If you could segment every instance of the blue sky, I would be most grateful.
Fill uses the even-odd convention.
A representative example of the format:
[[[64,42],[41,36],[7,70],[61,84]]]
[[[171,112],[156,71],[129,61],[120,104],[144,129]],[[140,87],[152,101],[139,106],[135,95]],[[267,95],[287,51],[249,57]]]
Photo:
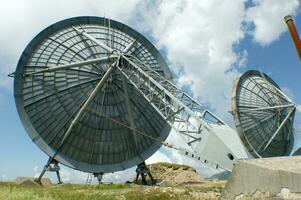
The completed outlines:
[[[250,69],[259,69],[268,74],[297,104],[301,104],[301,64],[283,19],[285,14],[293,14],[295,22],[301,33],[301,19],[299,1],[295,0],[287,1],[272,0],[234,1],[204,1],[198,4],[192,1],[158,1],[147,3],[135,0],[126,3],[122,1],[107,2],[90,0],[88,5],[85,1],[63,1],[47,1],[42,5],[37,0],[30,0],[24,5],[17,1],[1,0],[0,5],[0,16],[8,22],[0,22],[2,29],[0,35],[0,67],[1,71],[0,88],[0,161],[0,180],[13,179],[18,176],[32,176],[37,174],[42,168],[47,159],[46,155],[33,143],[25,131],[19,119],[14,103],[12,79],[6,76],[9,72],[13,72],[22,51],[31,39],[41,30],[52,23],[70,17],[81,15],[105,15],[129,25],[145,35],[161,50],[175,75],[177,84],[186,89],[230,124],[233,124],[233,119],[227,112],[230,108],[231,87],[234,80],[240,73]],[[160,161],[189,162],[175,154],[170,159],[166,149],[161,149],[159,153],[151,158],[150,162]],[[64,175],[66,181],[80,182],[85,178],[85,174],[80,174],[64,167]],[[296,128],[296,137],[301,138],[301,116],[298,112],[295,120]],[[113,176],[107,176],[107,180],[122,180],[120,173]],[[297,146],[301,146],[300,138],[297,142]],[[129,172],[133,176],[133,169]],[[67,5],[73,3],[72,7]]]

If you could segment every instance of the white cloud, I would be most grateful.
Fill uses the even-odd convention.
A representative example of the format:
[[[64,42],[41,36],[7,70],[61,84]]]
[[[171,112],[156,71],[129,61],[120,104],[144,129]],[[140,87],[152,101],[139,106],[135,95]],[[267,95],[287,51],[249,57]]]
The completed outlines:
[[[287,28],[285,23],[283,17],[287,15],[295,15],[298,7],[300,3],[298,0],[253,0],[254,7],[248,9],[247,14],[246,20],[252,23],[255,27],[251,34],[252,34],[256,42],[260,43],[262,45],[267,45],[279,38],[279,37]]]
[[[234,1],[213,1],[211,0],[197,1],[190,0],[186,1],[177,0],[179,1],[158,1],[153,5],[144,5],[144,10],[148,11],[144,16],[144,23],[147,29],[155,39],[160,47],[165,49],[167,53],[167,58],[172,68],[176,73],[180,73],[178,84],[182,86],[189,85],[195,97],[199,97],[200,101],[206,104],[210,104],[216,111],[220,115],[224,118],[231,118],[226,114],[230,107],[230,102],[231,86],[234,79],[238,74],[237,67],[241,66],[246,61],[247,51],[235,52],[233,48],[244,36],[244,32],[241,28],[245,12],[244,0]]]
[[[192,93],[202,102],[211,106],[220,117],[225,118],[227,122],[232,121],[231,116],[226,114],[230,107],[230,96],[233,79],[237,76],[240,68],[245,65],[247,57],[247,51],[236,52],[233,47],[238,44],[245,37],[245,31],[242,27],[246,15],[248,21],[254,23],[255,27],[253,33],[256,41],[267,44],[274,40],[286,29],[281,15],[294,13],[299,4],[297,0],[282,1],[278,0],[253,0],[254,6],[250,8],[245,8],[246,0],[238,0],[234,1],[228,0],[210,0],[196,1],[192,0],[156,1],[148,2],[136,0],[126,1],[103,1],[92,0],[88,2],[83,0],[75,1],[68,0],[64,1],[55,0],[41,2],[37,0],[22,2],[15,0],[2,0],[0,4],[0,17],[10,20],[1,20],[0,26],[3,27],[0,33],[0,45],[2,49],[0,53],[0,85],[11,88],[12,80],[6,75],[14,70],[21,52],[32,38],[45,27],[55,22],[69,17],[81,15],[89,15],[106,16],[137,27],[140,32],[149,32],[161,49],[165,50],[170,66],[179,76],[178,84],[182,86],[186,85],[190,86]],[[268,34],[269,38],[262,38]]]
[[[298,110],[301,114],[301,105],[297,105],[297,112]]]
[[[292,101],[294,101],[295,97],[294,94],[290,88],[286,87],[282,87],[281,89],[286,96]]]
[[[33,168],[34,177],[38,177],[39,174],[39,170],[38,172],[39,168],[36,164]]]
[[[106,183],[112,183],[110,182],[119,183],[123,183],[127,181],[133,181],[135,178],[136,174],[135,169],[136,171],[136,167],[134,167],[127,169],[127,170],[115,172],[113,173],[105,174],[103,178],[103,182]]]
[[[0,181],[1,179],[1,181],[5,181],[9,180],[7,175],[6,174],[2,174],[1,177]]]

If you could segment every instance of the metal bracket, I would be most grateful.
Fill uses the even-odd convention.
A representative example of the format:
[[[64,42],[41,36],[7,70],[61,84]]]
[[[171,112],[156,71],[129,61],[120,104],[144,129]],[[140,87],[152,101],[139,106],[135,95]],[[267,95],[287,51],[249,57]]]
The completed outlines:
[[[15,72],[11,72],[13,73],[8,74],[8,77],[14,78],[15,76]]]

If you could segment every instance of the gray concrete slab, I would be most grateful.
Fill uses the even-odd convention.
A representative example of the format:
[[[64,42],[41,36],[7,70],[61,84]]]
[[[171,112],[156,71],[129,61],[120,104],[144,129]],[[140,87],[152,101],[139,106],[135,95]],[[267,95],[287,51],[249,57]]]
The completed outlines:
[[[232,172],[229,178],[225,188],[221,195],[222,199],[236,199],[236,197],[247,196],[252,196],[258,192],[266,195],[267,196],[276,196],[280,193],[283,188],[287,188],[291,193],[301,193],[301,156],[295,156],[293,157],[279,157],[259,159],[245,160],[241,160],[236,162]]]

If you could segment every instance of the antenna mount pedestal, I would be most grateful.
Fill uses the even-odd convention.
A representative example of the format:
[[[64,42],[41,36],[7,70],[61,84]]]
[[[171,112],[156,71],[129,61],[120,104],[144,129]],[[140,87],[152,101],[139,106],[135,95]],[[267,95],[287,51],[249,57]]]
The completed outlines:
[[[39,183],[40,185],[41,183],[42,178],[46,171],[52,172],[56,172],[58,180],[58,184],[62,184],[63,182],[61,180],[60,174],[59,172],[60,168],[58,164],[60,163],[52,158],[49,158],[48,162],[47,163],[44,167],[43,170],[39,176],[35,181]]]
[[[103,178],[104,173],[100,172],[101,173],[95,173],[93,174],[95,178],[97,178],[99,185],[103,183],[101,182]]]
[[[147,179],[146,181],[147,175],[148,175],[151,181],[151,185],[157,184],[156,183],[156,182],[153,177],[150,171],[150,170],[145,163],[146,162],[143,162],[138,165],[137,164],[136,174],[137,172],[135,183],[139,184],[138,183],[139,176],[141,176],[141,184],[143,185],[147,185]]]

